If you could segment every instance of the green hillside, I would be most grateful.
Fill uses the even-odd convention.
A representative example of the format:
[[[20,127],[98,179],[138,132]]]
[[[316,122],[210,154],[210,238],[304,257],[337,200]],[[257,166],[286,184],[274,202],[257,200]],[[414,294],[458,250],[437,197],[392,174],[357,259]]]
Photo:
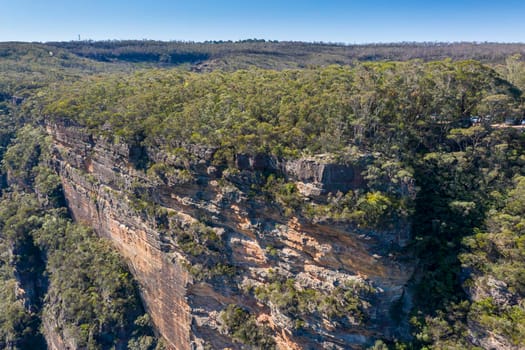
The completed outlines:
[[[411,334],[406,340],[387,337],[369,345],[376,349],[472,349],[486,346],[482,339],[496,339],[503,348],[518,349],[525,347],[525,216],[525,132],[520,124],[525,117],[525,64],[517,54],[525,51],[525,45],[483,44],[403,44],[354,46],[257,41],[208,43],[130,42],[0,43],[0,146],[2,195],[0,209],[0,347],[12,349],[46,348],[42,325],[50,324],[85,349],[160,349],[162,345],[152,327],[132,275],[110,244],[69,217],[45,125],[60,122],[83,129],[87,135],[103,138],[116,147],[126,144],[141,150],[159,149],[175,160],[174,168],[143,153],[131,165],[146,178],[178,177],[179,184],[199,184],[191,153],[196,146],[214,150],[212,164],[220,173],[221,186],[235,186],[234,176],[246,176],[238,158],[262,156],[281,162],[322,155],[340,165],[367,158],[367,166],[362,175],[367,188],[332,193],[321,201],[305,199],[295,184],[278,171],[261,171],[253,176],[250,189],[243,189],[257,204],[277,207],[284,217],[294,217],[306,224],[321,222],[373,230],[402,221],[412,224],[412,237],[407,246],[398,249],[395,258],[415,260],[415,272],[407,288],[414,301],[410,310]],[[259,290],[263,303],[280,294],[300,327],[308,309],[303,298],[321,295],[312,288],[298,292],[278,280]],[[223,312],[232,339],[249,345],[274,346],[273,341],[263,342],[260,334],[252,340],[241,327],[255,327],[255,317],[230,305]],[[356,294],[341,308],[326,306],[323,298],[312,312],[337,317],[358,308],[365,302]],[[199,255],[216,253],[201,247],[216,237],[203,238],[194,232],[185,236],[187,250],[199,249]],[[142,184],[134,184],[138,204],[155,209]]]

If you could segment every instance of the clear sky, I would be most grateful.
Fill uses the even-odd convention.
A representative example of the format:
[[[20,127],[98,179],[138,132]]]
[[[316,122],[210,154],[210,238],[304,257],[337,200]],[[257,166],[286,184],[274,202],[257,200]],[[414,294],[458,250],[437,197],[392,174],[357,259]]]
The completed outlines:
[[[82,39],[104,40],[109,39],[145,39],[194,41],[215,40],[237,40],[250,38],[283,40],[355,43],[412,41],[478,41],[525,42],[525,0],[399,0],[318,0],[266,0],[262,1],[240,0],[0,0],[0,41],[66,41]]]

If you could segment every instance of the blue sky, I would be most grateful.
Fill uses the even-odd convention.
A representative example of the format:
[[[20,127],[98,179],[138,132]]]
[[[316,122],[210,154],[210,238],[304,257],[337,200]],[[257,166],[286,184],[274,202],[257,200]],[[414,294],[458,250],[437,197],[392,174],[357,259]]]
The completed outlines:
[[[104,40],[109,39],[144,39],[201,41],[208,40],[235,40],[253,38],[283,40],[336,42],[353,43],[415,41],[480,41],[525,42],[525,0],[470,0],[412,1],[362,0],[358,1],[322,0],[318,1],[276,0],[255,1],[245,0],[193,0],[189,1],[165,0],[0,0],[0,41],[33,41],[78,40],[79,34],[82,39]]]

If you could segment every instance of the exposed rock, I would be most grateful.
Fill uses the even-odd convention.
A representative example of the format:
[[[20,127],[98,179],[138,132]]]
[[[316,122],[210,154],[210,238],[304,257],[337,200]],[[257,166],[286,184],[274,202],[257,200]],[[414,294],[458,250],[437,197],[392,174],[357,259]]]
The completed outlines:
[[[48,350],[52,350],[79,349],[75,341],[74,342],[74,337],[69,337],[65,336],[60,332],[60,328],[56,321],[49,317],[44,315],[42,319],[42,333],[44,334],[47,344]]]
[[[315,157],[305,158],[286,162],[284,166],[285,172],[290,178],[303,183],[303,190],[307,196],[309,191],[311,195],[319,195],[337,191],[346,192],[352,189],[363,188],[365,185],[365,181],[362,175],[364,168],[362,164],[365,159],[357,161],[353,164],[338,164],[334,162],[326,155],[320,155]]]
[[[220,171],[211,164],[215,150],[206,147],[186,146],[192,153],[192,159],[186,161],[153,148],[141,149],[152,162],[162,162],[176,168],[190,169],[200,181],[182,184],[159,183],[152,180],[131,161],[138,151],[125,144],[113,144],[103,137],[93,137],[79,127],[65,123],[54,123],[47,127],[55,142],[54,167],[60,175],[69,209],[76,220],[89,224],[102,236],[110,239],[127,262],[139,283],[143,300],[154,324],[170,349],[240,348],[240,344],[222,334],[216,321],[217,314],[229,304],[237,304],[269,323],[274,331],[276,343],[280,349],[346,348],[361,348],[379,338],[396,338],[405,334],[390,315],[390,306],[405,295],[403,287],[412,275],[413,265],[384,258],[374,258],[373,254],[382,254],[392,248],[390,235],[365,235],[332,225],[302,223],[299,218],[285,219],[269,205],[253,202],[242,188],[250,188],[249,177],[238,176],[239,185],[224,184],[219,181]],[[261,303],[249,291],[251,287],[268,283],[276,271],[286,278],[294,278],[298,287],[315,289],[326,293],[349,280],[372,286],[375,293],[367,303],[368,322],[364,325],[328,321],[317,315],[310,315],[300,332],[296,331],[294,321],[278,308]],[[297,160],[286,162],[265,156],[237,156],[235,163],[241,172],[281,172],[293,179],[320,190],[309,194],[317,196],[333,191],[344,191],[364,186],[360,162],[350,165],[335,165],[327,158]],[[214,241],[207,242],[204,236],[187,246],[177,232],[190,232],[195,225],[206,227],[201,235],[215,235]],[[210,255],[199,255],[199,249],[212,249]]]
[[[269,155],[263,154],[257,154],[253,156],[249,155],[242,154],[238,154],[235,161],[236,163],[236,167],[241,170],[253,170],[264,171],[275,172],[279,170],[279,163],[278,159]]]
[[[506,283],[500,280],[495,279],[491,276],[488,276],[476,282],[477,287],[473,292],[473,300],[480,300],[490,298],[494,303],[500,307],[515,305],[517,301],[516,299],[516,295],[510,292]]]
[[[474,278],[473,287],[466,289],[472,300],[477,301],[489,299],[499,308],[506,309],[516,305],[523,301],[519,298],[517,294],[511,292],[506,283],[491,276],[487,275],[480,278]],[[496,333],[487,332],[487,327],[479,324],[469,317],[468,324],[469,338],[472,343],[485,349],[512,350],[523,350],[522,346],[512,344],[508,338]]]
[[[319,196],[326,193],[339,191],[344,192],[352,189],[365,188],[365,180],[361,174],[365,168],[363,167],[372,158],[364,156],[348,164],[341,164],[336,162],[328,155],[318,155],[314,157],[302,158],[294,160],[284,160],[265,154],[250,155],[242,154],[237,154],[235,161],[235,165],[239,170],[260,171],[274,173],[282,173],[292,180],[296,181],[300,184],[303,194],[310,196]]]

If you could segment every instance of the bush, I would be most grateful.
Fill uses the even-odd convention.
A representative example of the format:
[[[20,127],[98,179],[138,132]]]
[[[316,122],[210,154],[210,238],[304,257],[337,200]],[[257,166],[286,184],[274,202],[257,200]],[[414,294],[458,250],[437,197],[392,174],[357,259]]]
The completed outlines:
[[[259,325],[256,320],[255,316],[250,314],[248,311],[234,304],[230,304],[220,313],[219,317],[223,327],[222,331],[231,336],[235,340],[247,345],[251,345],[258,349],[275,349],[276,345],[272,335],[271,329],[266,325]]]

